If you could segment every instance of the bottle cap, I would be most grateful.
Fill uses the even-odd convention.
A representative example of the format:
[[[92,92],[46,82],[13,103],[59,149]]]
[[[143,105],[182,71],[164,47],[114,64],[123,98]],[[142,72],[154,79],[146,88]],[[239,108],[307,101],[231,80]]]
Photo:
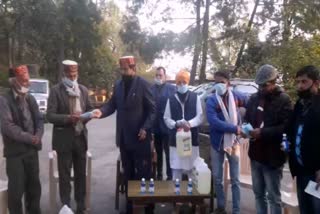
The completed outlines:
[[[189,182],[193,181],[191,180],[193,179],[189,178]]]
[[[145,181],[145,178],[140,179],[143,181]]]
[[[178,178],[174,181],[179,182],[179,179]]]
[[[287,134],[285,133],[283,133],[283,136],[287,136]]]
[[[155,180],[152,178],[149,180],[152,182]]]

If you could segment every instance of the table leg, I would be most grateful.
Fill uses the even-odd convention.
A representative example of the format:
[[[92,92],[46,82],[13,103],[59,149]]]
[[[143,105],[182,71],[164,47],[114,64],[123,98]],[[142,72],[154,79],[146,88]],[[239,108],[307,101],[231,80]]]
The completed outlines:
[[[206,214],[206,205],[204,201],[201,201],[203,202],[199,204],[200,212],[200,214]]]
[[[142,206],[138,204],[136,204],[133,200],[132,204],[133,214],[140,214],[141,208],[145,206]]]

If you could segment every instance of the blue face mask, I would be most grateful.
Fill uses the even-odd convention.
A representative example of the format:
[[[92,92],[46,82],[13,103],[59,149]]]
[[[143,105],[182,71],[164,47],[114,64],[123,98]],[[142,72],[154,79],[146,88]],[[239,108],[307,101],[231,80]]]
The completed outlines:
[[[214,87],[218,95],[223,96],[227,91],[227,84],[223,83],[216,83]]]
[[[177,91],[182,94],[185,94],[188,90],[188,85],[184,84],[182,85],[177,85]]]

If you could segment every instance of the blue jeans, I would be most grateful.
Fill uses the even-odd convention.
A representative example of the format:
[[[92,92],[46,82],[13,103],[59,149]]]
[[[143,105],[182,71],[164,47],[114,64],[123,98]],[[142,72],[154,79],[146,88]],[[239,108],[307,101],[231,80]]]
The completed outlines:
[[[282,175],[282,171],[283,167],[275,168],[270,167],[266,165],[253,160],[251,160],[251,170],[253,187],[253,191],[255,195],[256,206],[257,214],[268,214],[268,200],[270,205],[270,214],[282,214],[281,201],[281,193],[280,191]]]
[[[225,208],[225,204],[226,204],[225,200],[223,184],[223,174],[224,170],[223,169],[225,157],[225,153],[229,163],[230,174],[232,189],[232,201],[233,205],[232,212],[234,214],[240,214],[240,192],[239,169],[239,156],[235,155],[228,155],[230,154],[223,152],[225,151],[217,151],[213,148],[211,148],[211,152],[212,170],[214,180],[216,196],[217,198],[217,207],[220,208]]]
[[[320,213],[320,199],[317,198],[312,196],[307,193],[304,192],[305,189],[307,185],[310,180],[315,181],[315,176],[297,176],[297,192],[298,200],[299,204],[300,214],[316,214]]]

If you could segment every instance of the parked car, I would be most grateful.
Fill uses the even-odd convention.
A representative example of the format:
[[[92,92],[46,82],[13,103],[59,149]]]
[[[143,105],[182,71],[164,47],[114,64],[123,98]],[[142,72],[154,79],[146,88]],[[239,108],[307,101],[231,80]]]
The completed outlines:
[[[206,101],[208,97],[212,95],[215,91],[214,86],[216,84],[213,80],[213,82],[207,83],[202,84],[196,87],[193,91],[198,94],[200,98],[202,107],[204,112],[204,120],[203,124],[200,128],[200,132],[208,134],[209,132],[209,126],[206,115]],[[247,95],[248,97],[257,92],[258,88],[258,85],[253,81],[255,80],[245,79],[231,79],[230,84],[231,90],[233,90],[241,92]]]
[[[35,98],[38,104],[40,113],[44,115],[46,115],[47,110],[47,106],[49,94],[49,81],[45,79],[36,79],[32,78],[31,80],[30,78],[30,88],[29,93],[33,95]]]

